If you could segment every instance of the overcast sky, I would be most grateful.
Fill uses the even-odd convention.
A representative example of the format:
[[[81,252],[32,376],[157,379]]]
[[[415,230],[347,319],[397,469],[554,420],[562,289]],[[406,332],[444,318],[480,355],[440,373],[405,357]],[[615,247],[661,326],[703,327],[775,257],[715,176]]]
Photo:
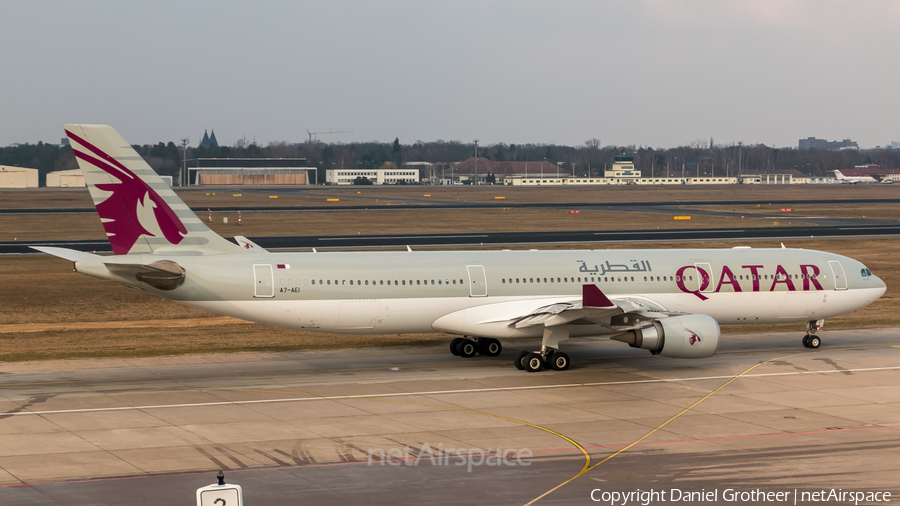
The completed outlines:
[[[342,1],[20,1],[0,0],[0,91],[0,144],[60,141],[63,123],[104,123],[114,126],[129,142],[144,144],[188,138],[194,146],[205,129],[214,129],[220,144],[230,145],[242,137],[264,144],[274,141],[302,142],[310,131],[353,131],[319,137],[327,142],[446,140],[577,145],[596,137],[606,144],[672,147],[711,137],[718,143],[742,142],[795,147],[799,138],[854,139],[865,148],[900,140],[900,1],[837,2],[818,0],[678,1]]]

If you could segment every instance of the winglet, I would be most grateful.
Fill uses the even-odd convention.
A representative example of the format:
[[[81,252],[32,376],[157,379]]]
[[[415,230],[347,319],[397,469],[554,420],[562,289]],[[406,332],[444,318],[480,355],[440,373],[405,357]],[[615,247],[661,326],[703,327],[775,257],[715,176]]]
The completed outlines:
[[[612,308],[616,307],[596,285],[591,284],[583,285],[583,298],[582,307],[608,308]]]

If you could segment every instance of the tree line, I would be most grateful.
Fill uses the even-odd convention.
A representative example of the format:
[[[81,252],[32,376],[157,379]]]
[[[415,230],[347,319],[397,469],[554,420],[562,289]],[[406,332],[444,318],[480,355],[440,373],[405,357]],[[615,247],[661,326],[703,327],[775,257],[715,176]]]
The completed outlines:
[[[740,174],[773,173],[796,170],[809,176],[830,176],[833,169],[846,169],[865,164],[876,164],[885,168],[900,168],[900,150],[895,149],[830,151],[813,149],[775,148],[764,145],[714,144],[712,139],[672,148],[660,148],[625,146],[603,146],[599,139],[591,139],[578,146],[547,144],[512,144],[500,143],[484,146],[456,141],[441,140],[403,144],[397,138],[391,143],[371,142],[327,143],[317,140],[300,143],[274,142],[264,146],[241,139],[232,146],[188,147],[185,158],[306,158],[308,166],[318,167],[317,181],[324,181],[326,168],[377,168],[389,161],[401,166],[404,162],[423,161],[445,166],[474,157],[477,149],[478,156],[495,161],[547,161],[561,164],[564,169],[579,177],[596,177],[612,166],[615,156],[633,156],[635,167],[645,177],[726,177]],[[40,143],[0,147],[0,164],[39,169],[41,182],[47,172],[77,168],[71,147]],[[172,141],[153,145],[134,145],[135,150],[160,174],[173,176],[176,180],[182,164],[182,150]]]

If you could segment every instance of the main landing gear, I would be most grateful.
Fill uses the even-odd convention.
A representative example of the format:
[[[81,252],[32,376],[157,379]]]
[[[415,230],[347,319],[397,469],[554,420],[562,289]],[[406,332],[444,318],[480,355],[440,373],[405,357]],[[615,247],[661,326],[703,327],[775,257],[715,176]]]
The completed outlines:
[[[561,371],[568,369],[570,364],[569,356],[565,353],[553,348],[543,347],[540,352],[536,352],[520,351],[516,358],[514,363],[517,369],[532,372],[538,372],[545,368]]]
[[[476,353],[491,357],[498,356],[502,350],[502,346],[499,340],[491,338],[478,338],[472,339],[465,337],[463,338],[454,338],[450,344],[450,350],[453,355],[465,357],[466,358],[473,357]]]
[[[820,337],[816,335],[817,330],[823,326],[825,320],[818,320],[816,321],[807,321],[806,328],[807,334],[803,337],[802,342],[804,347],[816,349],[820,347],[821,343]]]
[[[537,352],[520,351],[513,364],[519,369],[531,372],[538,372],[545,368],[561,371],[567,370],[570,365],[570,361],[569,356],[565,353],[558,350],[559,343],[569,338],[569,330],[567,325],[558,325],[554,326],[545,326],[542,341],[541,351]]]

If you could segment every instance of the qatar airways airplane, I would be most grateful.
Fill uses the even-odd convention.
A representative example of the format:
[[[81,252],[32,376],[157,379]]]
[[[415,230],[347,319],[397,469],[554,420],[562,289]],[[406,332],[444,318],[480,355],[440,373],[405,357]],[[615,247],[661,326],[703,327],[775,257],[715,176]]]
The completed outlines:
[[[518,353],[513,364],[532,373],[545,368],[564,370],[570,366],[569,356],[558,349],[561,342],[573,336],[605,336],[668,358],[705,358],[717,351],[721,324],[806,323],[805,347],[818,348],[821,342],[817,332],[826,318],[850,312],[872,303],[885,292],[885,284],[858,261],[826,252],[797,249],[707,249],[530,251],[270,252],[239,235],[234,244],[211,231],[111,127],[98,125],[65,125],[65,129],[115,255],[102,256],[52,246],[35,249],[72,261],[77,272],[131,286],[187,305],[248,320],[283,327],[339,334],[386,334],[444,332],[458,336],[450,342],[451,353],[464,357],[501,354],[500,339],[542,338],[541,350]]]

